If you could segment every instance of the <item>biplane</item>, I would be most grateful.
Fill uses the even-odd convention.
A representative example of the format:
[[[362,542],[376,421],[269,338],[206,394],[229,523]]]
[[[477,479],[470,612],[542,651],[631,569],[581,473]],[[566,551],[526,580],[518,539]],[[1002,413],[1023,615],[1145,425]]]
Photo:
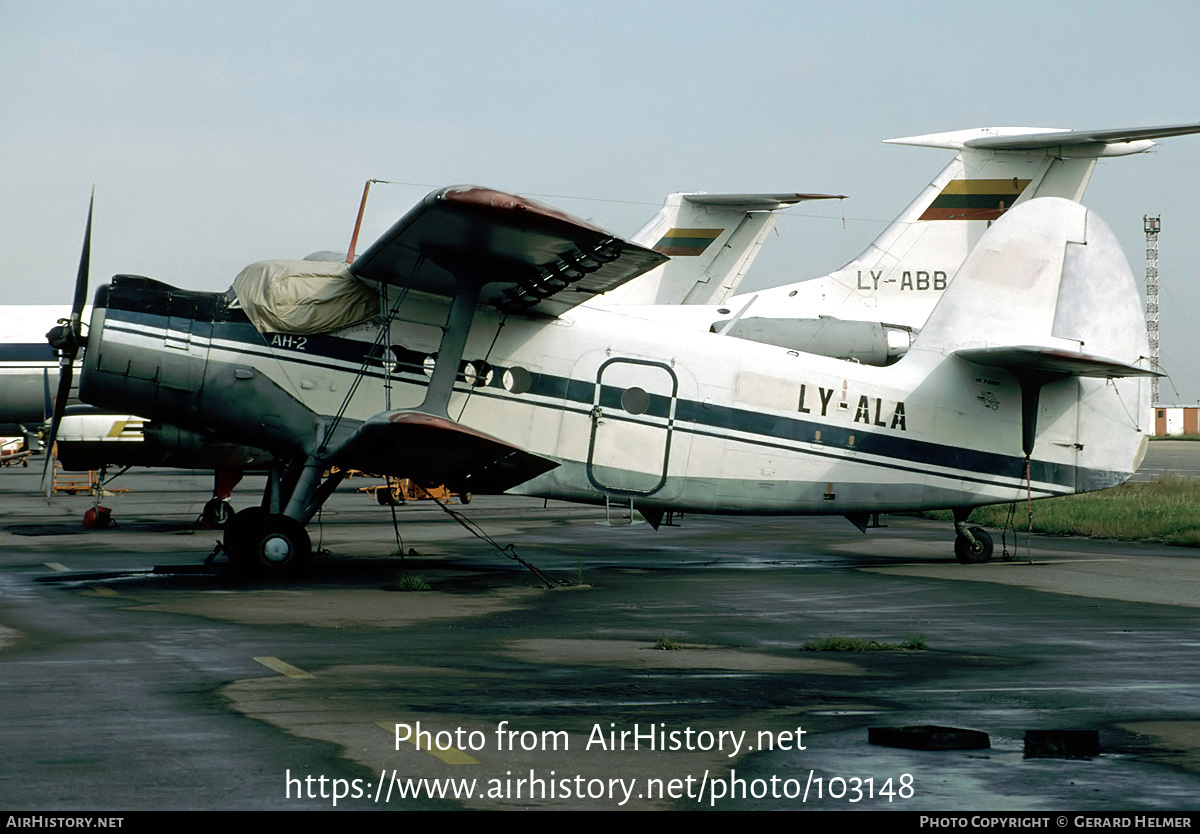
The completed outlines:
[[[1136,284],[1111,230],[1090,210],[1063,198],[1031,198],[1002,213],[981,236],[905,354],[883,368],[649,319],[594,301],[664,263],[668,256],[534,201],[476,186],[454,186],[432,192],[351,264],[269,260],[244,269],[228,293],[187,291],[141,276],[118,275],[96,292],[81,370],[80,397],[86,402],[266,450],[275,460],[261,506],[241,510],[225,528],[224,547],[233,563],[270,572],[294,571],[312,555],[305,527],[349,468],[365,469],[477,495],[503,492],[631,508],[655,524],[666,512],[843,515],[862,528],[872,512],[952,508],[958,559],[985,561],[993,549],[985,531],[965,524],[972,506],[1102,489],[1124,481],[1140,462],[1150,424],[1147,350]],[[78,311],[56,334],[65,369],[84,344]],[[79,282],[86,288],[88,232]]]

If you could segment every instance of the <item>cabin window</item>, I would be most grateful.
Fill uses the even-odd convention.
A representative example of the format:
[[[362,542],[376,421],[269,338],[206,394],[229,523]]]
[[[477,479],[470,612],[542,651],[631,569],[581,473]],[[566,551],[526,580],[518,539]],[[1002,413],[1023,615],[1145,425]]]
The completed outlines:
[[[463,378],[465,382],[473,387],[478,387],[490,384],[493,377],[493,370],[487,363],[480,361],[465,362],[463,368]]]
[[[506,390],[514,394],[524,394],[530,389],[532,382],[532,376],[529,371],[521,367],[512,367],[504,372],[502,380],[503,386]]]
[[[650,402],[648,393],[644,389],[635,386],[627,389],[621,394],[621,404],[624,410],[631,414],[639,415],[644,413],[648,410]]]

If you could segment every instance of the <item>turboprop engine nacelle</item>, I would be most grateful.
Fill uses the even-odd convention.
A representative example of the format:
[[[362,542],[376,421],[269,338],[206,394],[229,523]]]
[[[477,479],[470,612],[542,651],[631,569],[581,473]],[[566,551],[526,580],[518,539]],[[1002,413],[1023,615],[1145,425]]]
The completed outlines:
[[[845,320],[829,317],[799,319],[752,317],[735,321],[726,334],[745,340],[877,366],[888,365],[900,358],[908,349],[915,335],[914,330],[904,327],[873,322]],[[720,333],[730,320],[715,322],[710,329]]]

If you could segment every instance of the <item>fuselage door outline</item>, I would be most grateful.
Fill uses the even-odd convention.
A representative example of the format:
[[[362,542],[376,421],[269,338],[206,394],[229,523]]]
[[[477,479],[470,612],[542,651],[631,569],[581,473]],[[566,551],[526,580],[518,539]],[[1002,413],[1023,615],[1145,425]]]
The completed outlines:
[[[609,494],[633,496],[650,496],[662,489],[667,479],[679,384],[674,370],[666,363],[623,357],[614,357],[603,362],[598,369],[592,406],[587,468],[588,479],[596,489]]]

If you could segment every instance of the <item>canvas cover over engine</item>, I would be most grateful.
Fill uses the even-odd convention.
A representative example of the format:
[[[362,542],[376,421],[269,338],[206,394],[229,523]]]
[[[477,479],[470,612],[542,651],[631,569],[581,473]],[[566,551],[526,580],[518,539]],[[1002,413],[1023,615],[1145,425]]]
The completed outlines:
[[[374,290],[351,274],[346,263],[300,260],[267,260],[248,265],[233,281],[233,290],[239,303],[255,327],[261,332],[303,335],[334,331],[359,323],[375,315],[379,310],[378,296]]]

